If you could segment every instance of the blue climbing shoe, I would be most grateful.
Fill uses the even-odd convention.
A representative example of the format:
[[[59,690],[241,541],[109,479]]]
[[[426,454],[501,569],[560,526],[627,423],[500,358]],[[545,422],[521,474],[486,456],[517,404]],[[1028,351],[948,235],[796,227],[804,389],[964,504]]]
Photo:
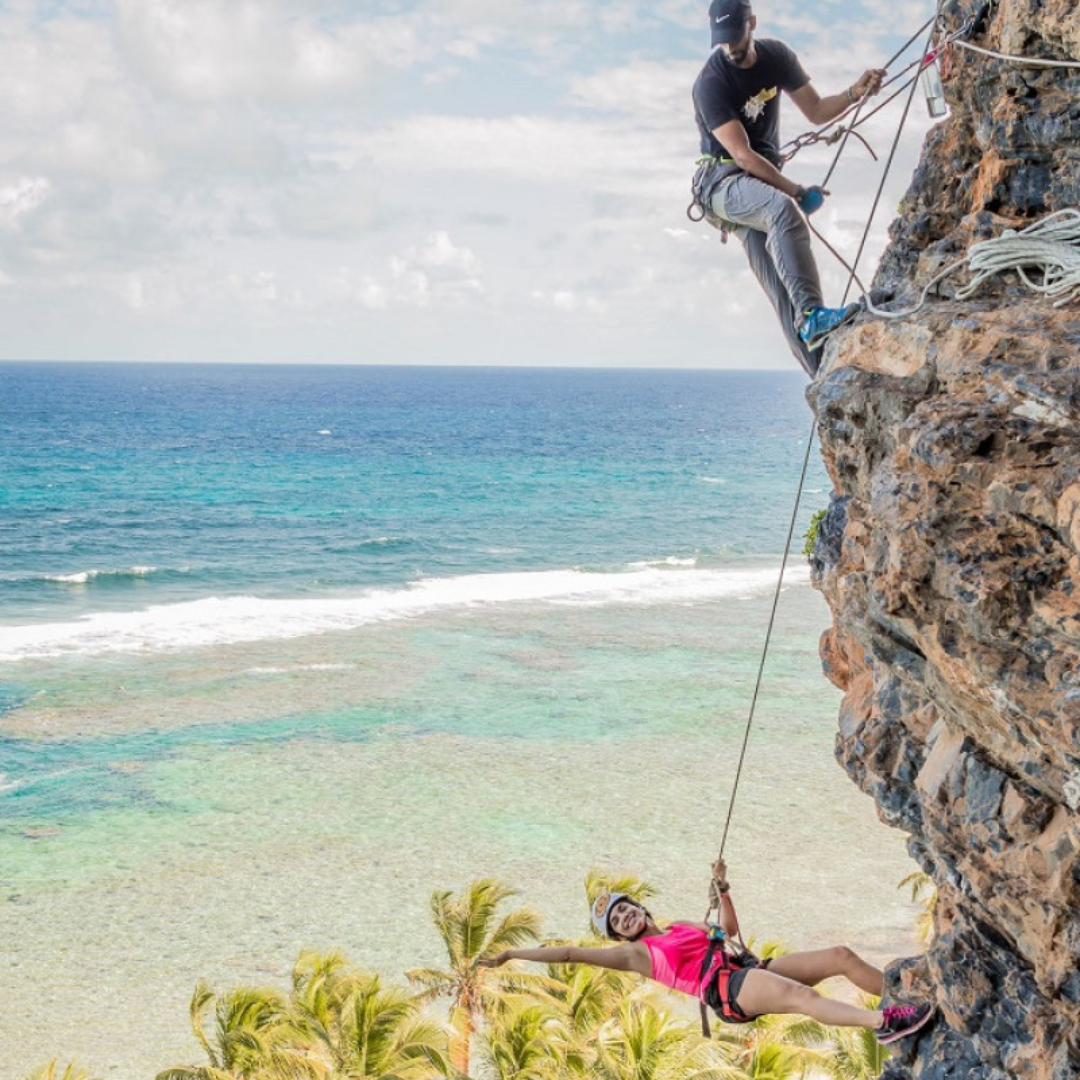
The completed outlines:
[[[853,319],[862,309],[861,303],[852,303],[841,309],[833,309],[820,306],[807,311],[799,329],[799,336],[811,352],[820,348],[827,336],[839,327]]]

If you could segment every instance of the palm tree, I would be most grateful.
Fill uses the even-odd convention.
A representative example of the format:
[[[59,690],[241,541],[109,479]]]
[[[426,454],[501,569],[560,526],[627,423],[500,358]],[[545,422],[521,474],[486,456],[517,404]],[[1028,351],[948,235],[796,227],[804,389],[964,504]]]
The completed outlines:
[[[294,1033],[285,996],[273,990],[255,987],[241,987],[219,997],[204,980],[196,986],[189,1009],[192,1030],[208,1057],[209,1066],[174,1067],[158,1074],[157,1080],[307,1080],[318,1076],[317,1068],[304,1051],[288,1045]],[[213,1041],[206,1033],[204,1016],[212,1007],[214,1014]]]
[[[912,902],[919,903],[921,909],[916,919],[916,932],[919,942],[924,946],[928,946],[934,937],[934,917],[938,896],[937,888],[931,876],[923,871],[915,871],[900,880],[898,888],[910,887],[910,898]]]
[[[353,970],[340,953],[302,952],[293,969],[292,1011],[297,1034],[328,1080],[357,1080],[392,1076],[401,1080],[447,1074],[446,1037],[441,1025],[421,1015],[419,998],[399,988],[383,987],[379,975]]]
[[[832,1039],[834,1029],[826,1027],[811,1019],[794,1015],[771,1014],[759,1017],[745,1025],[724,1025],[714,1034],[717,1046],[721,1047],[727,1061],[736,1068],[739,1080],[797,1080],[822,1074],[831,1075]]]
[[[575,1035],[588,1036],[602,1023],[615,1013],[622,1000],[630,994],[637,984],[635,977],[619,971],[578,964],[551,964],[547,969],[553,984],[549,992],[562,1006],[571,1030]]]
[[[323,1062],[333,1075],[344,1069],[344,1052],[343,1013],[349,998],[358,988],[359,980],[356,973],[350,969],[344,956],[337,952],[318,953],[302,950],[295,963],[292,974],[291,1011],[299,1040],[306,1040],[314,1059]]]
[[[700,1038],[691,1022],[675,1019],[650,993],[624,999],[615,1015],[596,1031],[594,1060],[587,1066],[587,1074],[600,1080],[726,1080],[737,1075],[714,1045]]]
[[[90,1080],[90,1073],[75,1061],[68,1062],[61,1073],[56,1072],[59,1067],[57,1058],[39,1067],[29,1074],[26,1080]]]
[[[881,1075],[890,1052],[882,1045],[869,1028],[837,1028],[832,1033],[832,1058],[829,1074],[835,1080],[873,1080]],[[877,1008],[876,999],[874,1004],[868,1004],[867,1008]]]
[[[517,892],[493,878],[473,881],[456,899],[450,891],[438,891],[430,898],[433,920],[447,950],[449,965],[447,970],[415,969],[405,972],[410,981],[422,987],[421,998],[430,999],[445,995],[451,998],[451,1016],[450,1063],[460,1074],[468,1075],[471,1039],[479,1019],[492,1014],[509,989],[543,985],[544,977],[477,967],[477,961],[537,939],[541,922],[539,913],[528,907],[517,908],[499,916],[499,907]]]
[[[878,1042],[873,1031],[866,1027],[827,1027],[829,1043],[829,1061],[826,1075],[834,1080],[873,1080],[880,1076],[889,1058],[889,1051]],[[858,1000],[864,1009],[878,1009],[881,1000],[869,994],[862,994]]]
[[[501,1011],[484,1035],[485,1055],[496,1080],[561,1080],[566,1074],[570,1035],[566,1023],[549,1002],[535,1001]]]

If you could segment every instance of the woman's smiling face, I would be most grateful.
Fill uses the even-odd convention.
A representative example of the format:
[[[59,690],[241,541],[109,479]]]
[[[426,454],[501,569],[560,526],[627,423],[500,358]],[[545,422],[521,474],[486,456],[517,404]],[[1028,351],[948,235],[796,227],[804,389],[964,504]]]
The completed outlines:
[[[608,924],[612,931],[623,938],[630,939],[634,938],[646,927],[646,916],[643,910],[639,906],[628,900],[619,900],[613,907],[608,918]]]

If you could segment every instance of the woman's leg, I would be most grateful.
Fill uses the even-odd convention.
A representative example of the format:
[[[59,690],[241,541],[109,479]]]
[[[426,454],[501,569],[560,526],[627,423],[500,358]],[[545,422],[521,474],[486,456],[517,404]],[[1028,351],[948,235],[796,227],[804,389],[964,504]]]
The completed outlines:
[[[805,984],[775,973],[771,970],[753,969],[746,972],[737,995],[737,1007],[745,1014],[752,1017],[767,1014],[800,1014],[827,1025],[871,1028],[876,1029],[882,1026],[884,1018],[881,1010],[867,1010],[822,996]]]
[[[818,950],[794,953],[776,957],[770,961],[768,970],[774,973],[809,986],[814,986],[828,978],[842,976],[864,992],[882,997],[884,986],[884,976],[882,971],[863,960],[852,950],[844,946]]]

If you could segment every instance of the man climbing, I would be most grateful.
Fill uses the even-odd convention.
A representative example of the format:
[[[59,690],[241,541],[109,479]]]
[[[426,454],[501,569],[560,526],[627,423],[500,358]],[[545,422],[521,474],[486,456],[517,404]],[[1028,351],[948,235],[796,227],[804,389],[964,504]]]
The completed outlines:
[[[779,148],[779,92],[784,90],[812,125],[826,124],[858,99],[878,93],[885,73],[882,69],[868,69],[846,91],[820,98],[791,48],[776,39],[755,40],[756,19],[748,0],[713,0],[709,12],[714,50],[694,84],[693,96],[705,165],[695,180],[695,194],[713,222],[742,241],[752,270],[770,298],[794,355],[812,377],[821,363],[817,353],[828,334],[853,317],[861,307],[856,303],[839,310],[823,306],[820,281],[804,217],[820,208],[827,193],[820,186],[803,187],[782,175]]]

